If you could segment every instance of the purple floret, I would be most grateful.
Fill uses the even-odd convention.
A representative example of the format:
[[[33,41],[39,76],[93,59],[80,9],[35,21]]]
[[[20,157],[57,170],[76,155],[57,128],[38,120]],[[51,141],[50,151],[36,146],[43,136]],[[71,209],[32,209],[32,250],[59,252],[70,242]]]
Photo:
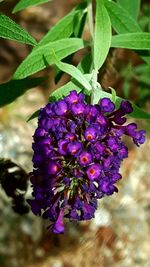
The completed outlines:
[[[91,162],[92,164],[93,157],[92,159],[92,154],[91,153],[86,151],[82,151],[79,156],[79,164],[82,166],[86,166],[90,164]]]
[[[104,98],[100,100],[100,107],[102,112],[113,112],[115,108],[115,106],[113,102],[108,98]]]
[[[63,100],[61,100],[57,102],[54,108],[56,114],[61,116],[62,115],[66,114],[68,110],[68,106],[66,102]]]
[[[128,157],[128,149],[121,138],[125,135],[130,136],[138,147],[145,142],[145,131],[142,130],[138,131],[135,123],[124,125],[126,121],[125,115],[132,112],[132,105],[127,101],[122,101],[119,109],[115,110],[115,105],[110,99],[106,98],[101,99],[99,104],[95,105],[87,104],[83,93],[78,93],[74,90],[61,100],[46,105],[40,112],[38,120],[38,126],[33,136],[34,142],[32,146],[34,152],[32,160],[33,162],[33,171],[30,178],[33,190],[32,194],[33,198],[28,201],[34,214],[42,216],[45,219],[49,219],[51,232],[59,234],[64,232],[64,218],[77,221],[93,219],[97,206],[97,201],[106,195],[109,196],[118,191],[116,184],[121,178],[119,171],[121,163],[124,159]]]
[[[71,108],[73,115],[76,115],[74,116],[79,115],[80,115],[84,113],[85,109],[85,107],[84,103],[78,103],[80,102],[76,103],[73,103],[71,107]]]
[[[92,142],[96,141],[96,139],[98,132],[96,128],[91,126],[88,126],[85,131],[84,135],[86,140],[90,142]]]
[[[82,144],[80,142],[76,141],[75,142],[69,143],[67,147],[68,153],[72,155],[73,156],[74,156],[78,155],[82,148]]]
[[[57,219],[54,223],[53,225],[52,223],[52,229],[53,233],[59,234],[64,233],[64,229],[63,218],[63,210],[60,210],[60,212]]]
[[[87,175],[90,180],[94,180],[100,178],[100,176],[102,168],[100,164],[96,163],[91,165],[90,165],[86,171]]]

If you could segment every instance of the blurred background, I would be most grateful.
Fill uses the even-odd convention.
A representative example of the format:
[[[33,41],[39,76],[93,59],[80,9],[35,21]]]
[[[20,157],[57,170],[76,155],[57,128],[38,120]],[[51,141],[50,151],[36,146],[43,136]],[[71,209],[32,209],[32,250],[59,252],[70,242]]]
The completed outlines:
[[[147,130],[147,142],[138,149],[128,140],[129,152],[129,158],[124,161],[121,171],[123,178],[118,184],[119,192],[110,197],[106,197],[99,202],[99,208],[94,219],[88,222],[76,223],[70,223],[66,222],[66,231],[64,235],[55,235],[50,233],[46,228],[46,223],[40,218],[34,216],[31,212],[27,213],[27,206],[23,203],[24,210],[20,210],[17,206],[12,205],[12,199],[7,197],[4,191],[0,187],[0,267],[93,267],[150,267],[150,167],[150,158],[149,154],[150,148],[150,123],[147,121],[136,121],[141,129],[144,128]],[[0,157],[11,160],[25,170],[19,169],[20,173],[24,180],[24,187],[19,189],[26,191],[27,181],[26,173],[32,171],[32,136],[36,127],[36,119],[27,123],[26,121],[31,114],[46,103],[50,92],[66,82],[70,78],[64,74],[59,83],[56,85],[53,78],[55,70],[51,67],[41,73],[47,75],[48,78],[43,87],[29,90],[22,97],[18,98],[15,102],[0,109]],[[130,99],[145,110],[150,113],[150,67],[141,61],[135,53],[128,50],[120,49],[112,49],[106,63],[99,75],[99,79],[105,91],[110,86],[116,88],[118,95]],[[0,4],[0,10],[12,18],[26,29],[38,40],[62,17],[68,13],[80,0],[53,0],[46,4],[30,8],[12,15],[11,12],[17,1],[13,0],[7,0]],[[0,84],[11,79],[13,73],[17,67],[30,51],[31,47],[8,40],[0,39]],[[140,25],[144,31],[150,32],[150,2],[143,0],[139,20]],[[85,52],[81,51],[73,58],[76,65]],[[30,197],[31,190],[29,187],[26,193],[26,198]],[[87,29],[84,33],[84,38],[89,38]],[[10,162],[6,160],[6,166],[12,166]],[[17,212],[25,214],[20,216]],[[1,168],[0,175],[4,172]],[[14,185],[10,183],[10,189]],[[20,168],[15,165],[11,167]],[[129,121],[134,121],[130,117]]]

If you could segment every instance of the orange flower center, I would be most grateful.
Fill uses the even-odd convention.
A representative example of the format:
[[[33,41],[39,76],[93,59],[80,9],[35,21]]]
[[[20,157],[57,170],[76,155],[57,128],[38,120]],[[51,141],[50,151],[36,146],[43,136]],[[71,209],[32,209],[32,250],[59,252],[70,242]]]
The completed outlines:
[[[56,173],[59,169],[57,165],[55,167],[54,165],[54,170]]]
[[[95,171],[94,169],[91,169],[90,172],[91,175],[94,175]]]
[[[75,154],[77,150],[75,148],[73,151],[72,149],[72,154]]]
[[[87,137],[87,139],[92,140],[93,136],[90,134],[88,134]]]
[[[85,163],[88,161],[87,157],[83,156],[85,157],[82,157],[82,162]]]

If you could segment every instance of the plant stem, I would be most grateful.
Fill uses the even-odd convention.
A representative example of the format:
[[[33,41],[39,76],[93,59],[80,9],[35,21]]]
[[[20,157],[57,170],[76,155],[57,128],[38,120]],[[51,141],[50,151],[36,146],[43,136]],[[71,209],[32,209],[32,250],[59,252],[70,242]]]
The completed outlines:
[[[88,6],[87,10],[88,8],[88,16],[89,28],[90,34],[92,38],[92,43],[94,40],[94,32],[93,17],[93,12],[92,1]]]
[[[98,70],[96,69],[94,69],[94,27],[93,10],[95,2],[95,1],[92,0],[88,7],[88,17],[89,29],[91,37],[91,45],[92,61],[92,67],[93,67],[91,83],[92,87],[91,102],[93,104],[95,104],[97,100],[97,96],[99,91],[102,90],[100,84],[98,84],[97,79],[98,74]]]

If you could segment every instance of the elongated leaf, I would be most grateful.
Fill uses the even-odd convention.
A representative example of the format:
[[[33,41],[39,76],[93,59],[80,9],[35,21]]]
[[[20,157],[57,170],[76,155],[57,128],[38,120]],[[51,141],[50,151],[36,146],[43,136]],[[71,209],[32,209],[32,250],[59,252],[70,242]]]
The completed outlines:
[[[47,44],[48,43],[57,40],[66,38],[71,36],[73,32],[74,32],[77,25],[76,26],[76,21],[78,18],[78,17],[82,18],[84,12],[87,5],[86,1],[85,3],[84,1],[83,3],[76,6],[71,12],[56,23],[41,40],[39,43],[39,45]]]
[[[112,38],[111,47],[125,48],[129,49],[142,50],[149,50],[150,48],[150,33],[146,33],[142,32],[144,33],[134,33],[124,34],[114,35]]]
[[[108,10],[112,25],[116,32],[120,34],[127,33],[137,32],[141,32],[141,29],[137,22],[133,19],[127,11],[120,6],[118,5],[114,2],[110,2],[107,0],[105,0],[105,4],[107,9]],[[150,65],[150,57],[147,51],[136,51],[139,56],[148,64]],[[144,52],[145,55],[143,55],[143,52]]]
[[[112,95],[112,102],[114,102],[115,104],[116,100],[116,92],[114,88],[110,87],[109,87],[111,91]]]
[[[0,13],[0,37],[16,41],[23,43],[25,43],[31,45],[36,45],[37,43],[35,39],[25,30],[23,28],[8,17]]]
[[[1,107],[8,104],[12,102],[17,98],[22,95],[29,89],[33,88],[41,84],[44,79],[45,78],[34,78],[32,79],[14,80],[10,81],[6,83],[1,84],[0,87],[0,107]]]
[[[36,110],[27,120],[28,123],[29,121],[34,119],[38,117],[40,110],[41,109]]]
[[[138,75],[140,75],[144,73],[144,74],[148,74],[149,77],[150,75],[150,66],[149,66],[146,64],[141,64],[135,67],[134,68],[134,72]]]
[[[150,66],[150,51],[146,50],[137,50],[139,51],[135,50],[136,53]]]
[[[59,60],[60,60],[73,53],[80,49],[85,47],[86,43],[81,39],[77,38],[66,38],[56,41],[55,41],[45,45],[39,46],[32,51],[29,55],[22,63],[18,68],[15,73],[14,75],[14,79],[20,79],[24,78],[41,70],[47,67],[47,66],[55,63],[55,60],[53,52],[54,51],[58,59]]]
[[[39,5],[45,3],[49,1],[52,1],[50,0],[20,0],[14,8],[12,13],[15,13],[29,7]]]
[[[85,87],[82,86],[77,80],[73,79],[72,80],[63,86],[57,89],[53,92],[52,93],[49,98],[49,101],[47,102],[53,102],[55,98],[55,101],[57,101],[68,95],[70,91],[75,90],[79,93],[79,92],[83,91],[85,94],[85,95],[89,97],[91,93],[91,91],[86,90]],[[92,77],[90,74],[87,74],[83,76],[85,77],[87,81],[90,81]]]
[[[111,40],[111,24],[109,16],[107,11],[104,5],[103,0],[97,0],[96,3],[96,17],[95,28],[94,47],[94,68],[98,70],[103,64],[106,58],[110,48]]]
[[[62,71],[67,73],[77,80],[80,84],[88,90],[91,90],[92,89],[90,84],[84,76],[81,71],[74,66],[70,64],[64,63],[60,61],[55,57],[55,63],[60,70],[62,70]]]
[[[87,12],[82,12],[82,15],[81,12],[77,14],[79,15],[75,17],[74,32],[74,36],[80,38],[82,35],[84,28],[87,16]]]
[[[93,68],[92,63],[92,56],[91,52],[86,55],[85,56],[80,62],[77,67],[83,74],[87,74],[92,72],[92,66]]]
[[[144,83],[145,85],[150,86],[150,77],[149,79],[150,75],[150,66],[146,64],[142,64],[138,66],[137,66],[133,69],[134,73],[135,74],[137,79],[140,83]]]
[[[121,7],[121,6],[114,2],[111,2],[107,0],[105,1],[105,5],[108,11],[111,21],[112,25],[116,32],[121,34],[124,33],[140,32],[141,30],[140,26],[138,24],[134,18],[130,15],[127,10]],[[129,1],[132,2],[131,0]]]
[[[57,40],[64,38],[63,39],[68,37],[73,33],[74,25],[75,16],[80,12],[75,10],[73,11],[59,21],[56,25],[52,27],[48,33],[43,37],[39,43],[39,45],[47,44],[47,43]]]
[[[125,9],[126,9],[133,18],[137,19],[139,12],[140,8],[141,0],[117,0],[118,3]]]
[[[52,35],[52,38],[54,38],[56,32],[56,36],[58,35],[58,40],[59,39],[64,38],[64,32],[67,36],[65,37],[69,37],[71,34],[73,38],[74,37],[80,38],[82,35],[83,30],[85,25],[87,14],[87,13],[83,8],[86,6],[79,4],[68,16],[63,19],[66,23],[65,24],[60,22],[57,29],[57,27],[57,25],[53,27],[55,27],[54,31],[54,35]],[[56,85],[61,78],[63,73],[61,70],[60,71],[56,65],[55,68],[55,84],[56,82]],[[64,59],[63,62],[67,63],[71,63],[72,62],[73,54]],[[57,30],[58,30],[58,33],[60,33],[59,35],[57,34]],[[43,41],[45,39],[44,37]],[[69,19],[68,21],[66,20]],[[67,26],[66,24],[67,23]]]

